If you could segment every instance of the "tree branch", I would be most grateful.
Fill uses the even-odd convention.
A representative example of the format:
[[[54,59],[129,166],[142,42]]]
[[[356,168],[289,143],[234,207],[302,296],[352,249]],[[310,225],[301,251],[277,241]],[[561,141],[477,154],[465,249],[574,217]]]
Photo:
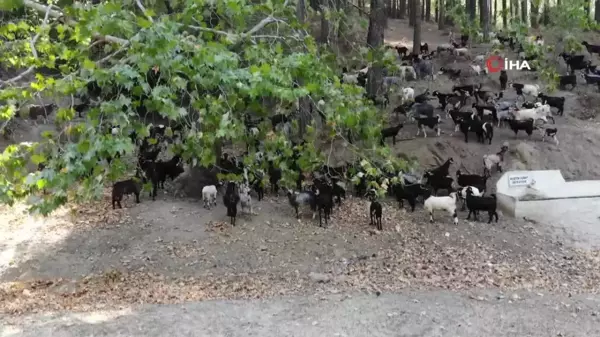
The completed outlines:
[[[57,18],[63,18],[64,14],[58,10],[52,9],[52,6],[47,6],[36,2],[31,0],[23,0],[24,5],[39,12],[45,12],[49,9],[49,13],[50,17]],[[125,44],[129,42],[128,40],[109,35],[102,35],[95,33],[92,36],[96,39],[107,41],[112,43]],[[73,20],[67,20],[66,23],[70,25],[75,25],[77,22]]]
[[[136,0],[136,4],[138,7],[146,17],[149,21],[153,23],[153,18],[146,14],[146,10],[142,3],[141,4],[141,0]]]
[[[34,58],[37,60],[38,56],[37,51],[35,45],[40,36],[42,31],[47,25],[51,10],[52,12],[51,6],[47,6],[45,9],[45,15],[41,27],[40,31],[30,40],[30,47]],[[8,84],[18,81],[28,75],[35,70],[35,66],[30,66],[29,68],[17,76],[12,78],[5,81],[0,80],[0,89]],[[5,122],[0,131],[5,128],[7,124]]]

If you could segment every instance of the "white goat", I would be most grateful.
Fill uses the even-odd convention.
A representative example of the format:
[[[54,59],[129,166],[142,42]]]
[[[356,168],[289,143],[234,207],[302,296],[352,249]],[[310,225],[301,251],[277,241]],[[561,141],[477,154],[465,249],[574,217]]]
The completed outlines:
[[[542,119],[545,123],[548,123],[547,117],[543,114],[539,114],[537,110],[539,107],[535,108],[529,109],[514,110],[512,111],[513,117],[514,115],[515,120],[523,120],[532,119],[535,121]]]
[[[475,62],[483,63],[485,59],[485,55],[478,55],[472,60]]]
[[[530,96],[537,97],[539,93],[540,89],[540,86],[536,84],[534,85],[529,84],[525,84],[522,90],[523,94]]]
[[[454,47],[450,44],[441,44],[437,46],[437,50],[438,52],[445,51],[453,51],[454,49]]]
[[[454,54],[457,56],[462,56],[469,57],[469,52],[468,48],[458,48],[454,49]]]
[[[417,77],[415,69],[411,66],[400,66],[399,69],[399,74],[401,79],[404,80],[406,79],[406,75],[409,74],[412,76],[412,79],[417,79]]]
[[[247,184],[243,183],[242,185],[241,183],[239,194],[240,198],[241,212],[244,213],[244,210],[248,209],[249,210],[249,214],[253,214],[253,210],[251,200],[250,192],[250,188]]]
[[[454,224],[457,225],[458,223],[458,219],[456,211],[456,206],[457,196],[456,192],[453,192],[448,196],[439,197],[435,196],[431,196],[425,200],[424,205],[424,209],[429,213],[430,217],[430,222],[434,223],[433,214],[434,210],[444,210],[452,215]]]
[[[368,66],[364,68],[360,70],[359,69],[359,73],[366,74],[368,72],[369,68]]]
[[[507,145],[503,147],[499,153],[493,154],[487,154],[483,156],[484,175],[489,176],[491,173],[492,168],[496,167],[498,172],[502,172],[502,165],[504,162],[504,155],[508,149]]]
[[[349,74],[345,73],[344,75],[343,73],[342,79],[343,83],[352,84],[358,84],[358,74]]]
[[[212,204],[212,206],[216,206],[217,205],[216,200],[217,193],[217,189],[215,185],[208,185],[203,187],[202,192],[203,201],[204,205],[205,208],[210,209]]]
[[[481,74],[482,70],[480,66],[478,65],[473,64],[472,66],[471,64],[471,67],[476,74],[479,75]]]
[[[407,87],[402,89],[403,101],[410,101],[414,100],[415,93],[414,89],[410,87]]]

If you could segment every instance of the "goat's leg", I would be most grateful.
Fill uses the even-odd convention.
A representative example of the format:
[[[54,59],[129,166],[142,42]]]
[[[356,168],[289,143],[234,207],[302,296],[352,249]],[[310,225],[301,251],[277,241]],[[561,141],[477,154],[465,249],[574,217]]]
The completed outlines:
[[[471,210],[470,209],[467,217],[467,220],[470,220],[470,217],[473,211]]]
[[[135,193],[136,201],[136,203],[140,203],[139,195],[141,195],[139,193]]]
[[[426,129],[424,124],[422,127],[423,135],[424,133],[424,138],[427,138]]]
[[[416,136],[419,136],[421,129],[418,125],[417,132]]]
[[[430,214],[430,223],[433,223],[434,221],[433,215],[433,211],[431,211]]]

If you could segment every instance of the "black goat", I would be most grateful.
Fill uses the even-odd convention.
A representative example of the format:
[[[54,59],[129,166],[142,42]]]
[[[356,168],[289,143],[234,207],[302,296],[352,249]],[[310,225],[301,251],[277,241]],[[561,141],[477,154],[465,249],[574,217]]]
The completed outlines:
[[[519,120],[509,119],[508,121],[511,131],[512,129],[515,134],[515,139],[517,136],[518,131],[522,130],[526,132],[529,136],[531,136],[535,128],[534,123],[534,121],[531,117],[530,119],[524,120]]]
[[[497,123],[498,121],[497,108],[493,105],[478,105],[477,103],[473,103],[473,108],[475,108],[480,119],[482,120],[484,119],[484,115],[489,115],[491,114],[493,122]],[[489,110],[489,114],[484,113]]]
[[[115,210],[115,202],[119,208],[122,208],[121,203],[123,196],[130,194],[134,194],[136,198],[136,203],[141,203],[139,198],[141,190],[141,186],[140,183],[133,179],[127,179],[129,180],[120,181],[113,184],[112,191],[112,206]]]
[[[452,93],[440,93],[439,91],[435,91],[431,94],[436,97],[437,97],[442,110],[445,110],[447,103],[447,99],[452,96],[454,96],[454,94]]]
[[[268,170],[269,180],[271,187],[271,192],[275,194],[278,194],[279,188],[279,181],[280,181],[282,177],[282,173],[281,169],[275,167],[272,161],[268,161]]]
[[[429,47],[427,43],[421,43],[420,48],[420,52],[421,54],[425,54],[429,53]]]
[[[600,75],[595,75],[583,73],[582,75],[584,78],[587,84],[596,84],[600,86]]]
[[[451,157],[445,161],[442,165],[438,167],[428,171],[426,171],[426,175],[428,173],[432,176],[445,177],[449,175],[449,169],[450,165],[455,162],[454,161]]]
[[[227,215],[230,219],[232,226],[235,226],[235,223],[237,215],[237,205],[240,201],[239,191],[238,190],[235,182],[228,182],[226,187],[226,191],[223,197],[223,203],[227,209]]]
[[[386,128],[381,130],[381,145],[384,145],[386,137],[387,138],[392,137],[393,145],[395,145],[396,141],[396,137],[403,126],[403,123],[399,123],[397,126]]]
[[[474,218],[477,222],[478,212],[481,211],[487,211],[489,216],[488,224],[492,222],[492,218],[495,217],[497,223],[498,221],[498,215],[496,211],[497,207],[497,202],[495,193],[489,196],[477,197],[473,196],[473,192],[471,189],[467,189],[466,203],[469,213],[467,219],[469,220],[472,213],[474,216]]]
[[[370,217],[370,225],[376,225],[377,230],[382,230],[382,206],[378,201],[374,200],[373,200],[370,205],[369,211]]]
[[[47,120],[48,115],[50,115],[57,107],[57,105],[53,103],[45,105],[30,105],[29,108],[29,117],[32,119],[37,120],[38,115],[39,116],[43,116],[45,121]]]
[[[272,125],[272,126],[274,132],[277,126],[277,125],[287,123],[289,120],[287,115],[283,114],[277,114],[270,117]]]
[[[567,85],[571,85],[571,90],[576,87],[577,81],[576,75],[563,75],[559,77],[559,87],[562,89],[566,87]]]
[[[507,70],[501,70],[500,73],[499,79],[501,87],[501,90],[506,90],[507,83],[508,81],[508,77],[506,71]]]
[[[425,199],[425,195],[428,191],[420,184],[407,184],[403,185],[399,183],[392,186],[392,190],[395,197],[399,204],[400,209],[404,207],[404,200],[408,201],[408,202],[411,207],[411,212],[415,212],[414,211],[416,204],[416,200],[419,196],[423,196]]]
[[[461,69],[458,69],[441,67],[440,70],[443,73],[448,75],[451,80],[455,80],[459,78],[461,73]]]
[[[467,92],[472,96],[474,95],[475,87],[475,85],[463,85],[461,86],[453,86],[452,89],[453,92],[459,91],[460,92]]]
[[[453,191],[453,187],[452,186],[453,182],[453,178],[449,176],[434,176],[427,172],[424,177],[427,181],[427,185],[428,185],[432,188],[434,196],[437,196],[437,191],[441,189],[442,190],[447,190],[449,193]]]
[[[523,96],[523,92],[524,84],[516,83],[512,83],[512,88],[514,88],[518,96]]]
[[[436,131],[438,137],[439,135],[440,137],[440,129],[439,124],[441,123],[441,119],[440,115],[438,115],[434,117],[420,117],[416,118],[418,131],[417,132],[417,136],[419,135],[420,131],[422,131],[424,135],[425,139],[427,137],[426,132],[426,126],[435,131]]]
[[[459,130],[459,126],[462,121],[471,121],[472,119],[473,113],[472,113],[468,111],[461,111],[457,109],[451,109],[449,113],[456,126],[455,131],[455,132]]]
[[[415,115],[418,117],[433,117],[434,110],[435,110],[433,106],[431,104],[425,103],[416,103],[412,106],[415,111]]]
[[[161,161],[156,162],[157,175],[159,186],[164,189],[164,183],[168,176],[172,181],[185,171],[181,165],[181,157],[178,155],[176,155],[168,161],[165,162]]]
[[[600,55],[600,46],[598,45],[594,45],[590,44],[586,41],[584,41],[583,40],[582,45],[584,45],[589,53],[595,53]]]
[[[408,53],[408,48],[404,46],[396,46],[395,48],[398,53],[398,55],[402,56],[406,56]]]
[[[474,186],[481,190],[486,190],[486,183],[488,178],[487,176],[483,176],[472,174],[468,175],[462,174],[461,170],[457,170],[456,174],[457,180],[457,184],[461,187]]]
[[[424,93],[417,95],[414,99],[415,102],[418,103],[425,103],[428,101],[429,97],[429,90],[426,90]]]
[[[409,102],[403,103],[395,108],[393,111],[394,113],[399,114],[397,113],[401,114],[406,115],[410,110],[414,104],[413,100]]]
[[[472,132],[476,133],[479,142],[484,144],[483,122],[479,120],[467,119],[463,119],[458,126],[459,130],[463,133],[465,138],[465,142],[468,143],[468,132]]]
[[[87,103],[82,103],[80,104],[76,104],[72,106],[72,107],[76,113],[77,112],[79,118],[81,118],[83,112],[89,109],[90,105]]]
[[[322,220],[324,216],[325,221],[325,225],[327,225],[333,208],[334,203],[333,196],[333,190],[332,186],[328,185],[326,187],[322,187],[317,190],[316,197],[316,204],[318,209],[319,217],[319,224],[322,228]]]
[[[542,102],[542,104],[547,104],[550,106],[558,109],[557,113],[561,116],[563,115],[564,111],[565,97],[558,97],[548,96],[544,94],[540,93],[539,95],[538,93],[538,98],[540,98]]]
[[[566,63],[568,68],[569,69],[571,74],[575,74],[574,73],[575,70],[579,70],[586,69],[591,63],[590,61],[586,61],[584,55],[569,55],[565,53],[561,53],[560,56],[562,56]]]

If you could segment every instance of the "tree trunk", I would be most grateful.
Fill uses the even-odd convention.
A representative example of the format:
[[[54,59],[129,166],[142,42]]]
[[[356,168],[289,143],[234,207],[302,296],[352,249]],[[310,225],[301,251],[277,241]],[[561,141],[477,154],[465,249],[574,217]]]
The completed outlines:
[[[419,16],[417,14],[414,27],[413,42],[413,53],[418,55],[419,53],[420,55],[421,35],[421,21]],[[413,0],[414,4],[415,11],[418,12],[419,7],[421,6],[420,2],[422,1],[420,0]]]
[[[502,0],[502,17],[503,27],[505,30],[508,26],[507,13],[508,10],[507,5],[507,0]]]
[[[482,29],[483,28],[484,22],[484,18],[485,12],[483,9],[483,2],[486,0],[477,0],[479,7],[479,25]]]
[[[329,36],[330,30],[330,26],[329,22],[326,17],[326,10],[329,6],[329,1],[331,0],[322,0],[321,3],[320,13],[321,17],[321,26],[320,37],[319,41],[324,44],[328,43]]]
[[[596,0],[595,3],[595,11],[594,15],[595,19],[596,22],[600,22],[600,0]]]
[[[371,0],[369,26],[367,40],[367,47],[374,49],[379,48],[383,45],[384,39],[384,29],[385,13],[383,0]],[[370,97],[376,97],[379,88],[381,84],[383,72],[381,65],[374,65],[368,70],[367,92]]]
[[[534,28],[538,28],[539,24],[538,18],[539,10],[538,6],[536,6],[536,0],[533,0],[531,3],[530,22],[531,27]]]
[[[521,18],[522,22],[526,24],[528,22],[527,19],[527,11],[528,9],[527,4],[527,0],[522,0],[521,5]]]
[[[490,12],[490,16],[492,19],[492,26],[495,27],[497,26],[497,0],[493,0],[493,8]]]
[[[420,7],[421,15],[421,22],[425,20],[425,5],[422,3]],[[418,1],[423,1],[421,0],[420,0]]]
[[[399,12],[399,17],[400,19],[404,19],[406,17],[407,11],[407,0],[398,0],[400,1]]]
[[[415,20],[417,16],[416,14],[417,14],[415,10],[415,1],[417,0],[408,0],[409,2],[409,25],[410,27],[414,27],[415,23]]]
[[[468,7],[467,10],[469,14],[469,18],[471,22],[474,22],[476,18],[476,12],[477,4],[476,6],[477,0],[467,0]]]
[[[490,17],[489,13],[490,5],[490,0],[482,0],[480,10],[482,14],[483,18],[482,23],[483,31],[483,35],[484,41],[488,41],[489,37],[490,27]]]
[[[438,28],[439,30],[443,30],[445,27],[445,5],[444,0],[438,0],[438,14],[439,12],[438,21]]]
[[[319,6],[320,4],[320,0],[309,0],[309,3],[312,9],[316,11],[318,11],[320,10]]]
[[[431,21],[431,4],[432,4],[431,0],[426,0],[426,7],[425,14],[426,12],[425,19],[427,22]]]
[[[590,16],[591,4],[590,0],[586,0],[584,7],[584,10],[586,14],[586,17],[589,18]]]
[[[306,133],[307,127],[310,123],[311,120],[310,101],[308,96],[300,98],[299,103],[299,123],[298,138],[302,140]],[[297,0],[296,13],[298,22],[302,24],[305,23],[306,17],[306,7],[305,0]],[[303,79],[298,79],[299,85],[302,86],[303,84]]]

